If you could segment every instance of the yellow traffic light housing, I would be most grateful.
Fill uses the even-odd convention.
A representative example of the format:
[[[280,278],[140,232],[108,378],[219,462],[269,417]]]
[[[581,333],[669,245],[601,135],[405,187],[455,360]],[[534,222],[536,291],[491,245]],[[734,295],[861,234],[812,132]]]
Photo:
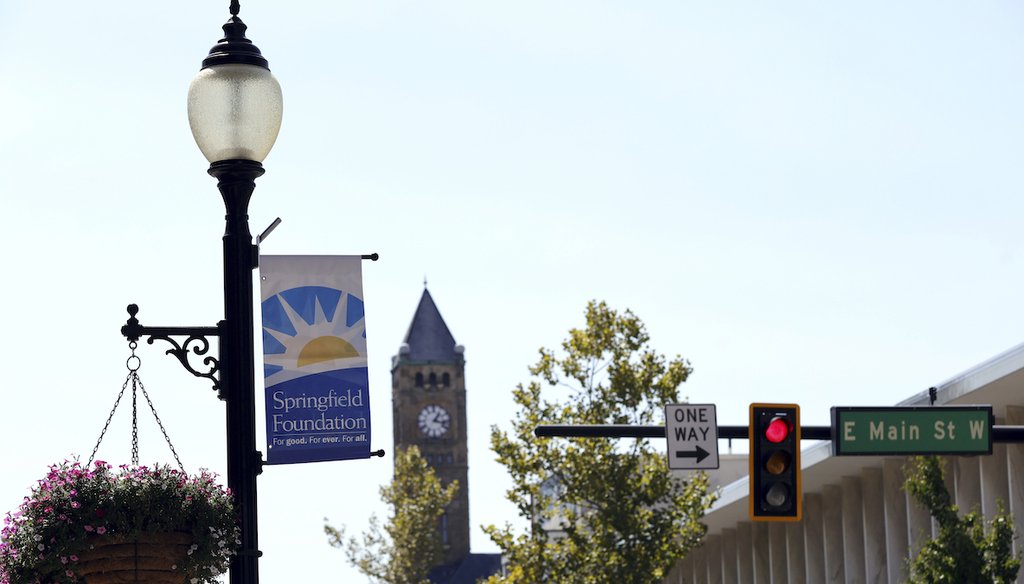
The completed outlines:
[[[749,437],[750,452],[749,457],[750,474],[749,515],[752,521],[800,521],[802,516],[802,488],[801,483],[799,406],[795,404],[750,404]]]

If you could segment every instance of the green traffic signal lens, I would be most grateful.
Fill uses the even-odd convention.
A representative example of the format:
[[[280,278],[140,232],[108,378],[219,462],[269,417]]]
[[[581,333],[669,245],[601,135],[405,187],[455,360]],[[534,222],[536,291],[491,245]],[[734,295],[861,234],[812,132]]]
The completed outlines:
[[[780,507],[787,503],[789,496],[789,490],[787,486],[780,482],[776,482],[769,488],[765,494],[765,502],[772,507]]]

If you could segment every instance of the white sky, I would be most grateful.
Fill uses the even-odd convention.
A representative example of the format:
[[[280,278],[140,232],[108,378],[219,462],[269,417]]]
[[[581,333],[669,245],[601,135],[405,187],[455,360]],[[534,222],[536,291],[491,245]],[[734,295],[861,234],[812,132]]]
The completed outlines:
[[[1021,342],[1024,251],[1020,236],[1024,143],[1024,6],[1014,2],[510,2],[245,2],[241,14],[284,89],[285,122],[250,206],[254,233],[280,215],[284,221],[263,248],[272,254],[382,254],[364,268],[376,448],[392,449],[389,368],[421,294],[423,276],[458,342],[467,346],[472,524],[518,521],[502,497],[508,483],[488,447],[489,426],[511,420],[510,388],[524,380],[540,346],[557,346],[593,297],[636,312],[648,325],[656,349],[690,358],[696,372],[682,390],[694,402],[717,404],[720,424],[742,424],[752,400],[801,403],[805,424],[826,424],[831,405],[890,405]],[[0,510],[13,509],[50,462],[90,451],[123,380],[127,347],[119,332],[129,301],[141,304],[140,320],[149,325],[214,325],[220,318],[222,205],[184,116],[187,87],[228,16],[226,2],[115,2],[0,2],[0,179],[4,314]],[[321,535],[323,516],[361,532],[371,511],[383,514],[376,489],[390,478],[391,457],[383,460],[271,467],[260,478],[261,575],[265,583],[362,581]],[[192,378],[158,346],[142,346],[142,376],[186,465],[225,471],[223,410],[206,383]],[[100,451],[108,461],[127,461],[130,443],[125,410]],[[143,461],[168,460],[157,433],[148,425],[142,437]],[[496,551],[481,532],[474,531],[474,551]]]

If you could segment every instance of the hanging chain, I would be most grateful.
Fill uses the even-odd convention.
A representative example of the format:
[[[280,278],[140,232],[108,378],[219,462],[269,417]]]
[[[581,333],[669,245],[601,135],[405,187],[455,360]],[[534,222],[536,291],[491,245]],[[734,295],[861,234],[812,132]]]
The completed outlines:
[[[132,370],[132,357],[138,361],[138,357],[134,355],[134,351],[137,346],[136,342],[130,342],[129,345],[132,350],[132,355],[128,360],[127,365],[129,369],[129,373],[118,395],[114,405],[110,412],[99,437],[93,449],[86,466],[90,468],[100,445],[108,429],[110,424],[129,382],[132,378],[135,371],[137,371],[138,365]]]
[[[154,406],[138,374],[138,370],[141,366],[141,359],[134,353],[138,345],[134,340],[128,344],[132,352],[126,363],[129,373],[118,395],[87,463],[87,467],[91,466],[101,443],[108,429],[119,404],[130,382],[132,386],[132,445],[131,458],[132,466],[139,466],[137,399],[138,388],[142,390],[143,395],[182,473],[186,472],[184,467]]]
[[[130,371],[129,375],[132,383],[132,439],[131,462],[132,466],[137,467],[139,464],[138,439],[137,401],[137,387],[139,383],[139,379],[136,371]]]
[[[161,420],[143,384],[136,373],[135,376],[139,386],[162,433],[168,446],[172,453],[182,473],[185,473],[185,469],[174,446],[171,441],[167,432],[163,425]]]

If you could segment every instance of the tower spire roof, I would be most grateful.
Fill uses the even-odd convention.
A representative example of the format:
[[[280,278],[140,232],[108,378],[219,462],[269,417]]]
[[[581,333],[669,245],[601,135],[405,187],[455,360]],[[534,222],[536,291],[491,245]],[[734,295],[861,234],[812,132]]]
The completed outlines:
[[[426,286],[403,343],[408,346],[408,352],[403,351],[400,357],[409,361],[454,363],[459,361],[460,356],[456,349],[456,343]]]

